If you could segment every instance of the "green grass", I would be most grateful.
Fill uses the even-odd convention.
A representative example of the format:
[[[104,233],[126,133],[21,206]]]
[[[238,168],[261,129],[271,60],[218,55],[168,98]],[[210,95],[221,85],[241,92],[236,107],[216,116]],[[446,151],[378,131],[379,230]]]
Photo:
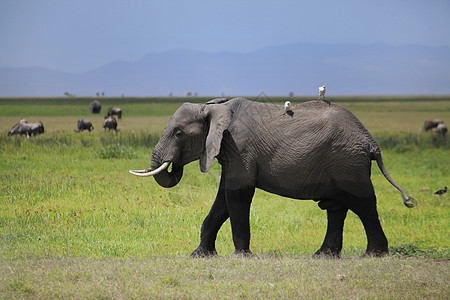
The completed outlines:
[[[450,244],[449,233],[450,225],[449,194],[438,197],[432,193],[450,183],[450,152],[448,139],[438,139],[432,134],[423,134],[412,128],[421,127],[423,112],[409,109],[416,123],[402,119],[404,113],[399,103],[407,107],[424,104],[418,99],[374,102],[366,101],[373,111],[365,112],[365,106],[351,111],[366,118],[365,124],[380,130],[371,130],[381,147],[385,164],[392,176],[408,193],[419,201],[419,206],[411,210],[404,207],[399,192],[388,183],[374,163],[372,173],[381,222],[389,241],[391,258],[358,260],[367,245],[361,221],[350,212],[345,223],[343,260],[310,259],[311,254],[320,247],[326,228],[326,213],[320,210],[315,202],[293,200],[257,190],[251,210],[252,249],[259,259],[238,259],[228,257],[234,251],[229,221],[225,223],[217,237],[217,249],[221,257],[209,260],[186,258],[198,245],[201,224],[216,195],[221,168],[216,162],[207,174],[201,173],[197,161],[189,164],[179,185],[171,189],[160,188],[152,178],[138,178],[128,174],[128,169],[141,169],[149,166],[151,153],[170,114],[160,116],[126,115],[119,123],[119,134],[105,132],[94,123],[94,132],[73,133],[79,113],[63,117],[57,115],[70,104],[67,98],[62,105],[57,100],[27,99],[16,102],[2,100],[20,113],[0,116],[0,127],[5,128],[0,139],[0,298],[154,298],[356,298],[400,298],[411,299],[424,298],[445,299],[449,277]],[[21,101],[39,102],[55,114],[47,117],[46,134],[31,138],[6,136],[6,132],[26,109]],[[152,107],[166,104],[153,100],[136,99],[137,105],[144,105],[147,112],[153,111]],[[91,99],[82,99],[80,107],[88,105]],[[442,118],[446,121],[450,113],[444,109]],[[442,107],[448,107],[448,102],[438,99]],[[388,128],[376,125],[396,123]],[[95,122],[100,123],[102,116],[95,116]],[[350,99],[343,104],[350,105],[356,101]],[[114,105],[122,99],[110,99]],[[177,106],[180,102],[173,101],[170,105]]]
[[[112,134],[95,133],[82,135],[74,133],[56,134],[43,134],[30,140],[25,137],[1,137],[1,179],[3,186],[1,193],[0,220],[2,235],[1,257],[25,257],[29,254],[51,256],[142,257],[167,255],[186,256],[197,246],[200,226],[215,196],[221,167],[216,163],[206,175],[199,172],[198,162],[187,165],[182,182],[173,189],[161,189],[152,178],[142,179],[128,174],[127,170],[148,167],[152,148],[159,136],[144,133]],[[448,196],[437,197],[431,193],[447,184],[449,177],[448,167],[450,150],[446,147],[426,148],[421,147],[403,148],[402,135],[396,136],[400,145],[383,151],[384,162],[391,174],[408,192],[419,200],[419,207],[412,210],[404,208],[399,194],[384,178],[374,164],[373,180],[379,201],[380,214],[392,246],[411,244],[425,251],[426,257],[443,256],[435,252],[445,250],[445,257],[450,259],[448,233],[449,208]],[[319,247],[325,230],[326,215],[311,201],[297,201],[258,191],[252,207],[252,249],[258,253],[280,252],[290,255],[311,253]],[[365,237],[360,220],[351,214],[346,222],[345,253],[352,255],[361,254],[365,246]],[[218,250],[224,254],[233,252],[229,225],[225,225],[218,239]]]

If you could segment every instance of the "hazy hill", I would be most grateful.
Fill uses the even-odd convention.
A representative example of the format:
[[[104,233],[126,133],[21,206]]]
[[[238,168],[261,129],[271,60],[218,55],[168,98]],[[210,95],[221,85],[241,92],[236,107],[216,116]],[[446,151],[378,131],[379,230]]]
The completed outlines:
[[[72,74],[50,70],[43,67],[23,68],[0,68],[0,96],[59,96],[67,92],[82,96],[94,95],[98,92],[104,92],[108,96],[150,96],[183,95],[187,92],[197,93],[203,96],[234,95],[256,95],[263,91],[269,95],[288,95],[291,91],[296,95],[316,95],[318,85],[327,84],[327,95],[419,94],[450,94],[450,47],[429,47],[409,45],[395,47],[382,44],[361,45],[351,44],[332,45],[300,44],[287,46],[267,48],[249,53],[237,53],[225,52],[211,53],[187,50],[174,50],[161,53],[151,53],[134,62],[115,61],[83,74]]]

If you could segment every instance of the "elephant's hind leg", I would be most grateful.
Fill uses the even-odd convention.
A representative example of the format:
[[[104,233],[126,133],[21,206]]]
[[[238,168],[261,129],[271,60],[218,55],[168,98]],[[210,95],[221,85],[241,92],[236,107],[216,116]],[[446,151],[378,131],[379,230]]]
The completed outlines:
[[[348,210],[347,208],[342,207],[337,209],[333,208],[327,208],[327,216],[328,222],[326,234],[322,245],[319,250],[314,253],[313,257],[324,257],[322,256],[331,257],[335,257],[339,258],[342,249],[343,237],[343,233],[344,223]]]
[[[374,194],[370,198],[364,199],[358,199],[352,202],[353,205],[350,205],[349,208],[351,210],[360,218],[363,224],[366,233],[367,239],[367,248],[363,256],[382,256],[388,254],[388,242],[380,223],[376,206],[376,198]]]
[[[364,214],[358,215],[362,222],[366,232],[367,238],[367,248],[363,256],[375,256],[377,257],[387,255],[389,254],[388,247],[388,242],[386,237],[381,226],[379,219],[378,214],[375,209],[374,213]]]

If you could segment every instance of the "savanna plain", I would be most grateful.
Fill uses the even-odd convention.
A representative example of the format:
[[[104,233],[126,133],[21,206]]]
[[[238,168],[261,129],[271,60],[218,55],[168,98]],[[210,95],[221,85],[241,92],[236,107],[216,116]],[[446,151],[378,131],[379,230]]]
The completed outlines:
[[[366,126],[380,145],[385,165],[394,179],[419,202],[417,207],[409,209],[403,205],[400,193],[385,180],[375,163],[372,169],[372,179],[377,196],[380,219],[389,242],[391,256],[380,258],[360,258],[367,246],[363,226],[355,214],[349,212],[344,229],[344,246],[341,259],[311,258],[320,246],[326,231],[326,214],[312,201],[293,200],[257,190],[251,209],[252,250],[256,256],[250,258],[232,257],[233,245],[229,220],[219,232],[216,244],[219,256],[207,259],[189,258],[189,253],[197,247],[202,222],[214,200],[220,177],[220,167],[216,162],[208,173],[202,174],[196,161],[185,167],[182,181],[175,188],[163,189],[151,178],[138,178],[129,174],[128,169],[143,169],[149,167],[151,153],[167,121],[183,101],[205,103],[209,98],[99,98],[103,108],[99,115],[89,113],[89,104],[95,98],[0,98],[0,298],[99,298],[106,299],[139,298],[209,298],[402,299],[449,299],[448,284],[450,280],[450,198],[448,193],[438,196],[434,192],[450,184],[450,139],[419,131],[426,119],[439,118],[450,126],[450,96],[406,96],[402,97],[339,97],[331,100],[351,110]],[[7,136],[7,131],[23,117],[30,122],[43,121],[45,133],[35,137]],[[123,108],[123,117],[118,123],[119,133],[103,132],[103,116],[110,105]],[[95,127],[92,132],[74,133],[79,118],[90,119]],[[286,99],[296,104],[310,99],[300,97],[289,98],[267,97],[258,100],[282,105]]]

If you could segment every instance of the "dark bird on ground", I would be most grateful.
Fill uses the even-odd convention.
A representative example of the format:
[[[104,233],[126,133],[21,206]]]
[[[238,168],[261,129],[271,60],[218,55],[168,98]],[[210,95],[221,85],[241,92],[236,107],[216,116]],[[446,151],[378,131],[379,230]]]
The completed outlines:
[[[438,195],[442,195],[447,192],[448,189],[446,185],[444,189],[441,189],[435,192],[434,194]]]

